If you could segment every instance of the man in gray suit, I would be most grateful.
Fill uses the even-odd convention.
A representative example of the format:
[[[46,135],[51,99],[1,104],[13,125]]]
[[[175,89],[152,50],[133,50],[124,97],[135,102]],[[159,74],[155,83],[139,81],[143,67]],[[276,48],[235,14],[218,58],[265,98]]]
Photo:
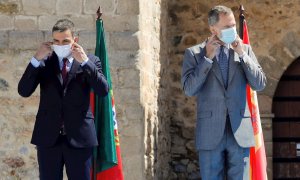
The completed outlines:
[[[212,179],[234,179],[239,180],[249,178],[248,174],[249,162],[249,147],[255,145],[253,130],[246,95],[246,85],[249,84],[253,90],[259,91],[264,89],[266,82],[266,77],[255,56],[250,46],[243,44],[236,32],[236,22],[231,9],[224,6],[217,6],[212,8],[208,15],[208,20],[211,36],[204,42],[198,45],[186,49],[184,56],[182,75],[182,83],[185,94],[189,96],[197,96],[197,102],[196,147],[199,153],[199,159],[201,175],[203,180]]]

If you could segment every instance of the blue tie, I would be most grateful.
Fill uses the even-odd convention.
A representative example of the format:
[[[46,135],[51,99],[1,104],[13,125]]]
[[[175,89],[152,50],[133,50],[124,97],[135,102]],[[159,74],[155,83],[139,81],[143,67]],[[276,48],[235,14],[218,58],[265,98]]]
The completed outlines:
[[[218,58],[219,56],[219,65],[221,72],[224,84],[227,89],[228,77],[228,58],[225,53],[224,50],[224,46],[220,46],[220,52]]]

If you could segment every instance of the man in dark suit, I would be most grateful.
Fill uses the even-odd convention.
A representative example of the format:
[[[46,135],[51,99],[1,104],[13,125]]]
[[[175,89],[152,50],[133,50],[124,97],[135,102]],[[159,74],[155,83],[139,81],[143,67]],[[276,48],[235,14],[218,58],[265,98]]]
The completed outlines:
[[[209,11],[208,18],[209,27],[211,35],[206,41],[185,50],[182,72],[182,78],[181,80],[185,94],[189,96],[197,96],[197,102],[196,146],[199,154],[200,171],[203,180],[216,180],[227,179],[236,180],[249,179],[249,148],[255,145],[254,136],[246,94],[246,89],[247,83],[254,90],[259,91],[264,89],[266,85],[266,77],[254,54],[251,47],[243,43],[236,32],[236,22],[232,10],[224,6],[216,6]]]
[[[40,180],[55,180],[62,179],[63,175],[63,167],[65,164],[67,174],[69,179],[82,180],[86,180],[90,179],[90,171],[92,152],[92,148],[98,145],[94,122],[94,118],[90,106],[90,100],[89,96],[92,88],[98,96],[103,96],[107,95],[109,88],[101,69],[101,63],[98,57],[91,55],[87,56],[82,47],[78,43],[78,37],[75,37],[74,24],[70,20],[62,19],[54,25],[52,30],[53,42],[46,42],[41,45],[27,67],[18,85],[18,91],[21,96],[28,97],[34,92],[38,85],[40,85],[40,102],[32,137],[31,143],[36,145],[40,176]]]

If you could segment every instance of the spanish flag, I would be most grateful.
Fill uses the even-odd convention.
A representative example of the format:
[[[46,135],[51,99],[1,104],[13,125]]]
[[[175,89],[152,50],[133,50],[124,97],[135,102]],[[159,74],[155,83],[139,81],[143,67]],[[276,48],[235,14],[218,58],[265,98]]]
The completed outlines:
[[[253,91],[249,85],[248,84],[246,89],[247,93],[248,106],[250,110],[253,129],[254,130],[255,142],[255,147],[251,147],[250,150],[250,166],[249,175],[250,175],[249,179],[252,180],[267,180],[267,172],[266,174],[267,166],[265,150],[263,134],[262,130],[258,104],[257,95],[256,91]],[[240,28],[242,28],[243,33],[240,35],[243,40],[244,45],[245,44],[250,44],[246,20],[243,18],[239,20],[241,20],[241,24]]]

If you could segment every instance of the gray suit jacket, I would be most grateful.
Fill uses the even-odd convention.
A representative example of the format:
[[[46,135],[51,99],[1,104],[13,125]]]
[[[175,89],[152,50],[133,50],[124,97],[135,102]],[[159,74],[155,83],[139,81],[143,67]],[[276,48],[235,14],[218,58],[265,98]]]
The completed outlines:
[[[215,148],[221,140],[223,136],[226,122],[226,116],[229,115],[232,129],[235,139],[241,147],[250,147],[255,145],[254,137],[246,95],[246,85],[249,84],[253,90],[258,91],[264,89],[266,82],[266,78],[250,46],[246,45],[244,47],[246,54],[242,60],[239,57],[231,48],[229,51],[229,64],[228,87],[225,89],[220,69],[217,62],[216,58],[213,59],[213,63],[206,61],[204,57],[206,52],[204,43],[189,48],[185,50],[182,72],[182,83],[185,94],[189,96],[197,96],[197,114],[196,137],[196,148],[199,150],[211,150]]]

